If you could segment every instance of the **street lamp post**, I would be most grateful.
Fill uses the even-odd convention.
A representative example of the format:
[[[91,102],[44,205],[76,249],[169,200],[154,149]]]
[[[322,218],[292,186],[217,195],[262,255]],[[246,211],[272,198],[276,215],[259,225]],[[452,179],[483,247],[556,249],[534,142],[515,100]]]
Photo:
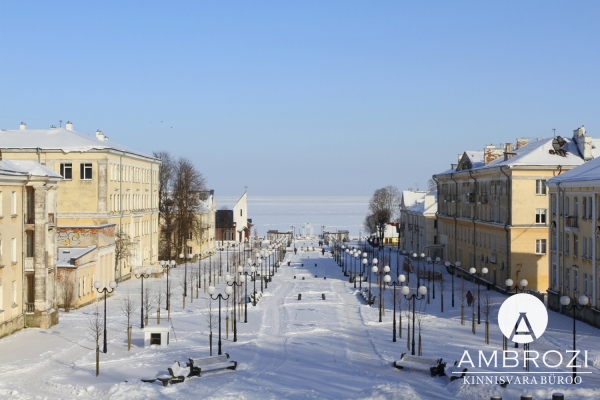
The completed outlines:
[[[187,261],[192,258],[192,254],[188,254],[187,257],[183,252],[179,254],[179,257],[184,260],[184,294],[183,292],[184,301],[185,303],[185,297],[187,297]]]
[[[522,279],[519,283],[521,287],[518,285],[513,286],[513,280],[509,278],[505,281],[506,289],[505,289],[507,294],[515,294],[520,292],[521,293],[525,292],[527,285],[528,287],[528,282],[526,279]]]
[[[107,340],[106,317],[106,303],[107,293],[112,293],[117,285],[115,281],[111,281],[109,284],[110,290],[106,287],[100,289],[101,285],[102,285],[100,281],[95,281],[94,286],[98,293],[104,293],[104,322],[103,345],[103,351],[106,355],[107,351]]]
[[[198,277],[197,288],[200,289],[201,287],[201,256],[196,250],[194,255],[198,257]]]
[[[169,281],[170,269],[175,265],[175,261],[171,259],[170,263],[169,261],[160,261],[159,263],[162,267],[162,268],[166,270],[167,276],[167,292],[166,306],[165,310],[169,310],[170,304],[170,290]]]
[[[143,283],[144,279],[149,277],[151,272],[151,268],[147,268],[144,270],[140,268],[134,270],[134,275],[137,279],[141,279],[141,323],[140,327],[144,329],[144,311],[143,313],[144,308],[143,287]]]
[[[456,261],[453,266],[453,264],[452,264],[448,261],[445,262],[446,267],[452,267],[453,271],[452,275],[451,273],[452,289],[452,307],[454,307],[454,277],[456,273],[456,267],[460,267],[461,265],[460,261]]]
[[[432,297],[435,301],[435,263],[439,262],[441,261],[440,257],[436,257],[436,259],[434,260],[430,258],[432,257],[427,257],[427,262],[431,264],[431,279],[433,288],[432,293]],[[428,304],[429,302],[429,297],[428,299]]]
[[[588,297],[582,294],[578,299],[578,304],[574,303],[569,307],[570,299],[568,296],[561,296],[560,301],[561,305],[567,310],[572,310],[573,326],[572,333],[573,331],[573,352],[575,356],[573,360],[571,361],[572,365],[572,372],[573,384],[576,384],[575,377],[576,379],[577,365],[576,338],[576,310],[580,311],[583,310],[589,301]]]
[[[226,275],[226,284],[233,289],[233,308],[234,312],[233,319],[233,331],[234,337],[233,341],[237,343],[237,318],[236,305],[237,307],[236,300],[236,286],[241,287],[245,279],[244,275],[240,276],[236,273],[233,278],[231,275]],[[238,272],[244,271],[242,266],[238,267]]]
[[[371,271],[371,272],[376,273],[378,270],[377,266],[378,260],[377,258],[373,258],[372,261],[373,268],[372,266]],[[369,276],[369,300],[371,297],[371,293],[372,295],[371,288],[372,276]]]
[[[381,282],[383,276],[387,276],[390,270],[390,266],[385,265],[382,271],[378,271],[378,269],[375,265],[372,269],[372,270],[377,278],[377,280],[379,288],[379,297],[378,301],[379,315],[379,322],[382,322],[382,280]]]
[[[402,274],[398,276],[398,281],[391,282],[391,275],[385,275],[384,280],[388,285],[393,287],[393,342],[396,342],[396,286],[403,286],[405,281],[406,281],[406,277]]]
[[[222,355],[221,334],[221,300],[228,300],[233,291],[233,289],[228,285],[225,289],[226,297],[220,293],[215,297],[213,297],[216,289],[213,285],[208,288],[208,292],[212,300],[219,300],[219,321],[218,325],[219,327],[218,350],[218,355]]]
[[[427,288],[424,286],[420,286],[418,289],[418,294],[411,294],[409,297],[410,289],[408,286],[402,286],[401,292],[408,301],[412,301],[412,314],[413,312],[412,319],[412,346],[411,355],[415,355],[415,300],[423,300],[427,292]]]
[[[472,267],[469,271],[472,275],[478,278],[480,278],[488,272],[488,269],[485,267],[482,268],[481,273],[477,272],[476,268]],[[478,322],[476,323],[480,324],[480,301],[481,303],[480,296],[480,279],[478,280],[477,289],[478,289],[477,294],[477,298],[478,308],[477,306],[478,312]]]

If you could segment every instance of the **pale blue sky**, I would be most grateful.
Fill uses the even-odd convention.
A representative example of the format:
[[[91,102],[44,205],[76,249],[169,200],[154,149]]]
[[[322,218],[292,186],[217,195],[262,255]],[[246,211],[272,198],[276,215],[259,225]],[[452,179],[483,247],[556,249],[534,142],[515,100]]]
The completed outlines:
[[[222,1],[158,2],[144,1],[0,2],[0,129],[17,129],[22,120],[31,128],[45,128],[71,119],[77,131],[91,134],[99,127],[114,141],[146,151],[165,150],[194,159],[213,189],[224,195],[239,195],[247,184],[251,195],[370,195],[376,188],[392,184],[402,189],[424,185],[432,174],[447,169],[463,149],[482,149],[485,144],[512,141],[517,137],[548,137],[556,127],[558,133],[567,136],[582,123],[593,137],[600,137],[600,57],[600,2],[533,1],[302,1]]]

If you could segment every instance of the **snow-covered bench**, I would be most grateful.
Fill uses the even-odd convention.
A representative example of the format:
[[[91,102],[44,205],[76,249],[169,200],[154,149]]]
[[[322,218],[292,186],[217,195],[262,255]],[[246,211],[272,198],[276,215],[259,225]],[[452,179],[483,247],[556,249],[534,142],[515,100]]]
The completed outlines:
[[[444,372],[446,376],[449,380],[451,382],[457,379],[463,378],[468,370],[467,368],[463,367],[458,367],[458,361],[455,361],[454,365],[449,367],[445,368]]]
[[[225,353],[224,355],[210,357],[190,359],[188,364],[191,370],[190,376],[201,376],[201,373],[207,371],[211,370],[226,369],[236,370],[237,366],[237,361],[229,361],[229,354]]]
[[[169,374],[170,372],[171,378],[171,383],[179,383],[184,381],[186,377],[191,376],[191,372],[189,367],[187,368],[181,367],[180,361],[175,361],[168,369]],[[164,382],[163,383],[164,386],[168,386]],[[156,378],[159,379],[161,378]]]
[[[376,299],[376,297],[371,291],[370,293],[368,289],[365,289],[365,290],[361,292],[361,294],[363,298],[367,303],[369,305],[375,304],[374,303]]]
[[[445,363],[442,362],[442,358],[428,358],[417,356],[412,356],[402,352],[401,359],[394,362],[394,366],[399,369],[411,369],[422,370],[426,369],[431,375],[431,376],[442,375],[444,374]]]

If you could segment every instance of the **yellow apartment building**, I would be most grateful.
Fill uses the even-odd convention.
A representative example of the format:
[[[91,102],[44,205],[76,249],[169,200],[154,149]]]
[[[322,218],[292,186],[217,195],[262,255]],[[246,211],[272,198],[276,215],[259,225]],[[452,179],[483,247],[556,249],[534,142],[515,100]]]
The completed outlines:
[[[158,260],[158,175],[160,160],[111,141],[99,129],[94,136],[75,132],[70,121],[64,128],[36,129],[27,129],[23,122],[18,130],[0,130],[0,146],[10,159],[33,160],[60,174],[57,222],[58,226],[81,227],[95,227],[114,223],[117,230],[128,234],[132,241],[131,256],[115,265],[115,280],[129,279],[132,269],[137,267],[155,265]]]
[[[548,307],[557,311],[561,309],[560,297],[565,295],[570,297],[574,303],[580,295],[588,296],[590,308],[586,308],[581,314],[583,319],[600,328],[600,313],[597,311],[600,305],[600,159],[594,159],[583,165],[562,174],[547,181],[549,195],[550,221],[550,255],[547,266],[550,279],[548,294]]]
[[[21,160],[14,161],[3,159],[0,154],[0,338],[26,327],[36,327],[47,328],[58,323],[58,313],[56,299],[56,252],[55,248],[56,236],[56,216],[57,182],[61,177],[53,171],[34,162]]]
[[[545,182],[591,159],[593,154],[591,137],[585,135],[584,127],[575,131],[572,139],[564,139],[560,136],[546,139],[518,139],[515,147],[508,143],[504,148],[491,145],[480,151],[468,151],[461,155],[458,164],[454,164],[450,170],[434,175],[438,188],[438,229],[440,241],[445,247],[446,259],[451,262],[460,261],[464,269],[487,267],[489,272],[485,278],[502,287],[507,277],[518,283],[524,277],[529,283],[528,288],[543,292],[548,289],[548,251],[547,244],[549,236],[548,199]]]

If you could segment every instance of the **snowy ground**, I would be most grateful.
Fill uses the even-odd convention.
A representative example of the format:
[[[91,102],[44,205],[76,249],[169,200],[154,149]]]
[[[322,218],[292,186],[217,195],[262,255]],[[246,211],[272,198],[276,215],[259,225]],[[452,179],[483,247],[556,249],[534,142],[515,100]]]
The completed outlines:
[[[167,373],[166,368],[175,360],[209,355],[208,327],[205,315],[207,296],[201,288],[199,297],[182,309],[182,288],[178,277],[183,274],[183,268],[173,269],[171,278],[174,285],[171,343],[168,347],[144,347],[139,324],[140,281],[135,279],[120,284],[114,296],[108,299],[108,354],[101,354],[101,376],[95,377],[94,344],[88,331],[88,319],[96,310],[95,305],[61,314],[60,324],[48,330],[28,329],[0,340],[0,397],[26,399],[106,398],[115,399],[207,398],[256,399],[356,398],[361,399],[488,399],[493,395],[501,395],[503,399],[518,399],[521,394],[532,394],[536,398],[549,398],[553,392],[564,392],[567,399],[599,398],[600,389],[598,330],[578,322],[577,348],[588,350],[589,367],[581,385],[508,385],[507,389],[494,384],[464,384],[461,379],[450,383],[444,378],[430,376],[417,371],[399,371],[391,363],[407,350],[406,332],[407,322],[403,314],[402,337],[392,343],[392,290],[386,290],[386,315],[379,324],[377,307],[368,307],[330,255],[304,251],[285,255],[291,266],[282,266],[264,291],[264,296],[256,307],[248,305],[248,323],[238,322],[238,341],[234,343],[232,334],[226,339],[223,325],[223,350],[239,363],[237,371],[208,372],[179,384],[163,387],[158,383],[142,383],[139,379]],[[424,357],[442,357],[450,365],[461,357],[464,350],[502,350],[502,337],[493,315],[491,327],[491,345],[484,345],[483,324],[477,326],[477,335],[471,332],[471,315],[469,309],[466,326],[460,324],[460,302],[457,297],[455,309],[450,307],[450,283],[449,279],[445,295],[445,313],[440,312],[440,291],[426,308],[422,334]],[[550,312],[549,326],[544,335],[530,349],[539,351],[571,349],[572,339],[572,319]],[[127,352],[126,320],[120,310],[121,300],[129,294],[137,301],[137,313],[133,315],[134,335],[132,350]],[[155,291],[166,284],[165,277],[145,280]],[[495,293],[495,300],[500,304],[505,297]],[[224,284],[219,284],[216,291],[224,292]],[[161,324],[166,324],[166,316],[163,310]]]

